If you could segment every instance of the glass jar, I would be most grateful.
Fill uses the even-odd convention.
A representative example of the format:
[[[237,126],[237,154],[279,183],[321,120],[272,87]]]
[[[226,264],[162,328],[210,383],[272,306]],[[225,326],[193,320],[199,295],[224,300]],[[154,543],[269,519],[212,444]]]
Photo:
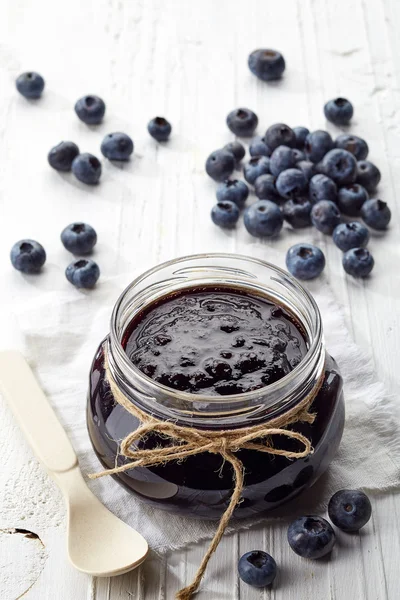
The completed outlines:
[[[240,450],[237,454],[245,467],[245,486],[234,516],[245,517],[274,508],[311,486],[328,467],[339,446],[344,426],[344,403],[342,391],[342,379],[335,362],[325,350],[320,313],[312,296],[289,274],[273,265],[251,257],[228,254],[205,254],[185,257],[164,263],[135,279],[119,298],[112,313],[110,334],[100,343],[91,368],[87,410],[88,430],[95,452],[105,468],[112,468],[127,461],[118,451],[119,441],[138,427],[138,420],[114,401],[104,370],[104,353],[107,348],[110,369],[119,388],[132,403],[161,420],[172,420],[183,426],[217,430],[237,428],[266,423],[305,398],[323,378],[323,383],[310,408],[316,415],[314,423],[295,423],[290,428],[303,434],[311,440],[314,451],[307,457],[295,460],[250,450]],[[129,359],[122,345],[123,336],[133,318],[147,306],[178,291],[204,286],[241,290],[249,294],[262,295],[275,304],[282,306],[292,314],[305,332],[308,349],[303,359],[291,372],[272,384],[249,392],[228,396],[208,396],[178,391],[158,383],[141,372]],[[233,487],[232,468],[218,454],[204,453],[180,461],[152,467],[132,469],[115,475],[116,479],[141,500],[159,508],[184,515],[210,519],[219,518],[227,507]],[[274,446],[290,450],[302,450],[297,441],[276,435],[273,440]],[[139,446],[147,448],[170,442],[152,434]]]

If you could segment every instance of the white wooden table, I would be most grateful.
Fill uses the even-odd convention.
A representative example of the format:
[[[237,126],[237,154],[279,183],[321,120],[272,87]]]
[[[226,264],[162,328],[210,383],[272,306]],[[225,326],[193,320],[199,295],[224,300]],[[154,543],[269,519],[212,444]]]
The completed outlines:
[[[238,251],[283,263],[285,250],[296,240],[308,239],[321,245],[327,257],[325,280],[329,281],[358,345],[372,352],[378,376],[396,396],[400,386],[400,278],[399,274],[400,164],[400,3],[396,0],[219,0],[168,0],[111,0],[55,2],[51,0],[3,0],[0,6],[0,196],[2,232],[0,238],[1,295],[6,311],[12,303],[33,301],[37,295],[53,289],[55,279],[62,281],[66,257],[57,237],[66,224],[79,218],[96,226],[99,236],[98,260],[104,274],[117,274],[175,256],[200,251]],[[241,224],[236,234],[220,231],[210,223],[209,211],[214,201],[214,185],[204,174],[204,161],[209,152],[232,139],[224,123],[227,112],[240,105],[251,107],[259,116],[261,131],[275,121],[324,129],[323,102],[339,94],[349,97],[356,107],[352,131],[368,139],[371,159],[382,169],[381,196],[391,204],[394,222],[385,236],[373,236],[370,244],[377,265],[370,281],[353,281],[343,275],[339,253],[330,240],[314,231],[299,234],[285,230],[278,242],[252,240]],[[0,592],[1,600],[130,600],[172,600],[179,585],[191,578],[207,544],[169,553],[163,560],[153,555],[139,571],[111,580],[96,580],[74,571],[65,560],[62,501],[27,449],[6,408],[1,405]],[[394,600],[399,598],[398,558],[400,554],[400,500],[391,494],[373,500],[373,519],[364,534],[340,538],[340,549],[329,562],[305,563],[289,550],[280,524],[265,530],[243,532],[224,539],[210,566],[198,598],[246,600]],[[116,130],[127,131],[135,140],[135,159],[121,170],[105,162],[101,186],[91,189],[51,172],[46,162],[47,150],[62,139],[74,139],[83,150],[98,154],[103,134]],[[235,567],[240,554],[252,548],[267,548],[281,566],[281,573],[273,590],[259,591],[238,584]],[[37,284],[29,285],[9,267],[8,250],[17,239],[28,236],[43,242],[49,255],[48,267]],[[284,81],[266,86],[248,72],[247,55],[252,49],[265,46],[280,49],[288,62]],[[77,120],[72,109],[75,99],[87,93],[98,93],[107,103],[106,121],[96,129],[89,129]],[[46,78],[46,91],[41,101],[34,105],[17,96],[13,81],[22,70],[36,69]],[[146,121],[158,114],[164,115],[174,124],[170,144],[158,148],[146,133]],[[16,528],[34,531],[41,539],[26,538],[22,533],[9,533]],[[108,214],[107,227],[98,227],[99,215]],[[310,284],[311,291],[321,284],[321,280]]]

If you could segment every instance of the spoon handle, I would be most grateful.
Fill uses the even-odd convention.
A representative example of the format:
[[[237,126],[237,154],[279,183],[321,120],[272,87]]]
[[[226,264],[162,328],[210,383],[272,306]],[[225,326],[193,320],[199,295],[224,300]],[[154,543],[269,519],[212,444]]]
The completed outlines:
[[[61,473],[70,470],[78,464],[77,457],[65,431],[59,421],[49,402],[40,387],[24,357],[18,351],[1,351],[0,356],[0,388],[13,412],[24,434],[36,455],[50,473]]]

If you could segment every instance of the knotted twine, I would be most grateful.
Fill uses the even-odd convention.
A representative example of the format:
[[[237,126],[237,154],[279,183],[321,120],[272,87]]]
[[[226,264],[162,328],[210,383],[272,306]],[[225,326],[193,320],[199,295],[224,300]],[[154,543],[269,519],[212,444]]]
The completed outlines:
[[[289,459],[297,459],[306,457],[313,452],[310,440],[302,434],[285,428],[293,423],[302,422],[313,423],[316,415],[308,412],[323,382],[323,374],[310,393],[301,401],[292,408],[266,423],[230,430],[202,430],[178,425],[171,421],[162,421],[141,410],[130,401],[119,388],[111,372],[106,350],[104,364],[106,377],[115,400],[129,413],[137,418],[141,423],[139,428],[127,435],[120,444],[120,455],[133,460],[120,466],[89,475],[92,480],[107,475],[114,475],[134,468],[161,465],[171,461],[179,461],[191,456],[207,452],[220,455],[223,459],[231,464],[234,472],[233,479],[234,487],[228,507],[221,518],[215,534],[191,584],[178,592],[174,600],[190,600],[197,590],[212,555],[216,550],[235,509],[240,502],[244,484],[244,464],[234,453],[244,449],[252,450],[285,457]],[[169,446],[150,449],[139,449],[136,445],[148,435],[155,433],[160,434],[174,442]],[[279,435],[296,440],[304,446],[304,450],[292,451],[274,448],[269,438]]]

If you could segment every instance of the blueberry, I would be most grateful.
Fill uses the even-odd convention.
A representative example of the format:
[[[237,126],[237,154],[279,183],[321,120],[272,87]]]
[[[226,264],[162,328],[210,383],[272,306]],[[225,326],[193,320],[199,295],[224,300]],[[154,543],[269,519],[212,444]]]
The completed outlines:
[[[215,359],[211,359],[205,362],[204,369],[209,375],[218,380],[222,380],[231,378],[232,372],[232,368],[228,362]]]
[[[92,185],[97,183],[100,178],[102,170],[100,161],[93,155],[89,153],[84,153],[79,155],[72,161],[72,171],[76,178],[80,181],[84,183]]]
[[[337,187],[334,181],[329,177],[325,175],[321,174],[315,174],[311,179],[309,183],[309,196],[312,203],[316,203],[322,200],[329,200],[333,202],[337,202]]]
[[[245,149],[243,145],[238,141],[234,141],[225,145],[223,149],[233,154],[234,158],[235,158],[236,162],[239,162],[244,158],[245,154]]]
[[[75,107],[75,111],[80,120],[87,124],[93,125],[94,124],[99,124],[103,119],[105,112],[106,107],[104,101],[100,97],[93,95],[89,95],[81,98],[76,102]]]
[[[254,184],[257,178],[261,175],[269,173],[270,159],[264,156],[256,156],[251,158],[249,162],[244,166],[244,177],[249,184]]]
[[[26,98],[31,99],[38,99],[41,95],[43,91],[45,84],[43,77],[39,74],[35,72],[25,72],[18,76],[16,80],[16,87],[19,93]]]
[[[287,169],[291,168],[295,166],[296,160],[292,149],[285,145],[281,145],[275,149],[272,153],[270,160],[270,170],[272,174],[276,177],[283,171]]]
[[[235,159],[232,153],[222,149],[223,150],[217,150],[211,153],[207,159],[205,166],[206,171],[208,175],[212,178],[217,181],[222,181],[229,178],[229,177],[235,168]]]
[[[354,182],[357,176],[357,162],[354,156],[345,150],[339,149],[332,149],[324,157],[322,163],[323,172],[332,179],[340,186],[346,185]]]
[[[276,203],[280,202],[281,198],[277,190],[275,185],[276,181],[274,176],[270,174],[264,174],[257,178],[254,184],[254,190],[256,195],[259,199],[263,199],[270,200]]]
[[[25,239],[14,244],[11,250],[10,255],[11,262],[14,268],[26,274],[34,274],[40,271],[46,260],[46,253],[42,245],[33,240]]]
[[[268,554],[266,552],[254,550],[246,553],[241,557],[238,563],[238,569],[239,577],[248,585],[259,588],[265,587],[272,584],[276,576],[277,568],[275,560]]]
[[[235,203],[239,208],[243,208],[246,200],[249,194],[249,189],[245,182],[238,180],[227,180],[218,186],[216,194],[218,202],[230,201]]]
[[[373,193],[378,185],[381,178],[381,174],[378,168],[374,164],[366,160],[362,160],[357,163],[357,170],[356,181],[366,189],[369,193]]]
[[[338,205],[342,213],[349,216],[358,216],[364,203],[368,198],[368,193],[362,186],[356,183],[354,183],[340,188],[338,194]]]
[[[240,212],[238,206],[234,202],[230,201],[220,201],[212,208],[211,215],[212,221],[217,225],[221,227],[228,228],[234,227],[238,220]]]
[[[97,235],[95,230],[89,225],[81,222],[77,222],[69,225],[61,232],[61,240],[65,248],[70,252],[77,255],[83,255],[91,253],[97,241]]]
[[[294,148],[296,144],[296,137],[294,131],[290,127],[285,124],[281,123],[277,123],[270,126],[267,130],[265,136],[265,141],[268,146],[272,151],[279,146],[285,145]]]
[[[285,61],[282,54],[277,51],[269,49],[256,49],[248,56],[248,65],[250,70],[255,76],[264,81],[269,81],[279,79],[282,75],[285,69]]]
[[[335,142],[335,146],[342,149],[346,150],[355,156],[356,160],[359,161],[366,159],[369,149],[366,141],[359,137],[351,134],[341,134],[336,138]]]
[[[327,132],[323,130],[318,130],[308,134],[306,139],[304,148],[305,148],[306,155],[309,160],[314,163],[320,162],[327,152],[333,148],[334,144],[331,135]]]
[[[244,211],[244,224],[248,232],[252,235],[258,237],[270,237],[278,235],[283,225],[283,216],[281,210],[275,203],[268,200],[259,200]]]
[[[254,112],[247,108],[239,108],[230,112],[227,117],[226,122],[229,129],[236,135],[242,137],[250,137],[254,132],[258,124],[258,117]]]
[[[79,149],[77,145],[73,142],[67,141],[62,141],[56,146],[52,148],[48,154],[48,161],[51,167],[59,171],[70,171],[74,159],[79,153]]]
[[[264,138],[260,136],[256,136],[251,142],[249,147],[249,151],[251,156],[265,156],[270,157],[272,153],[271,149],[267,145]]]
[[[293,150],[292,148],[292,153],[296,162],[307,160],[304,152],[296,148],[294,148]]]
[[[327,120],[337,125],[347,125],[350,121],[353,116],[354,111],[352,105],[350,101],[342,97],[338,97],[327,102],[324,107],[324,113]]]
[[[296,168],[302,171],[308,182],[316,173],[315,165],[311,161],[303,160],[296,163],[295,168]]]
[[[157,116],[149,121],[147,128],[150,135],[155,139],[160,142],[167,141],[172,131],[172,127],[168,120],[163,117]]]
[[[295,135],[296,140],[295,147],[301,150],[304,150],[306,138],[310,132],[307,128],[302,126],[298,126],[293,128]]]
[[[369,251],[365,248],[352,248],[343,255],[342,261],[343,267],[346,272],[354,277],[365,277],[369,275],[374,266],[374,260]]]
[[[299,170],[295,168],[290,168],[280,173],[276,181],[276,187],[279,194],[284,198],[288,199],[300,196],[307,190],[308,183],[303,173]]]
[[[100,271],[97,263],[89,259],[80,259],[73,262],[66,268],[65,274],[68,281],[78,288],[82,288],[89,289],[94,287],[100,275]]]
[[[294,229],[303,228],[311,225],[311,219],[310,215],[312,206],[310,201],[306,198],[300,197],[291,199],[285,202],[282,208],[284,218]]]
[[[300,556],[311,559],[317,559],[322,557],[331,552],[336,540],[334,531],[331,525],[324,518],[317,516],[305,516],[296,519],[289,526],[287,535],[289,544],[293,551]]]
[[[329,502],[328,509],[328,513],[331,520],[338,528],[344,531],[349,532],[359,531],[370,519],[372,511],[371,503],[368,497],[364,492],[357,490],[349,490],[345,489],[337,492],[333,495]]]
[[[104,156],[110,160],[123,161],[128,160],[134,149],[134,145],[132,139],[127,134],[120,132],[114,132],[116,133],[111,133],[105,136],[101,144],[101,151]]]
[[[369,240],[369,232],[367,228],[360,223],[355,221],[356,222],[345,223],[339,224],[335,229],[333,233],[333,240],[337,247],[344,252],[348,251],[352,248],[356,248],[365,247]]]
[[[325,266],[325,257],[322,251],[316,246],[306,243],[299,243],[289,248],[286,257],[286,264],[287,268],[292,275],[298,279],[307,280],[312,279],[320,275]]]
[[[335,228],[340,222],[341,218],[339,210],[337,206],[334,202],[327,200],[322,200],[313,206],[311,212],[311,220],[313,225],[321,232],[327,234],[331,234]]]
[[[385,230],[391,219],[391,212],[387,204],[379,199],[371,199],[366,201],[363,205],[361,209],[361,214],[362,218],[367,225],[372,228],[378,230]]]

